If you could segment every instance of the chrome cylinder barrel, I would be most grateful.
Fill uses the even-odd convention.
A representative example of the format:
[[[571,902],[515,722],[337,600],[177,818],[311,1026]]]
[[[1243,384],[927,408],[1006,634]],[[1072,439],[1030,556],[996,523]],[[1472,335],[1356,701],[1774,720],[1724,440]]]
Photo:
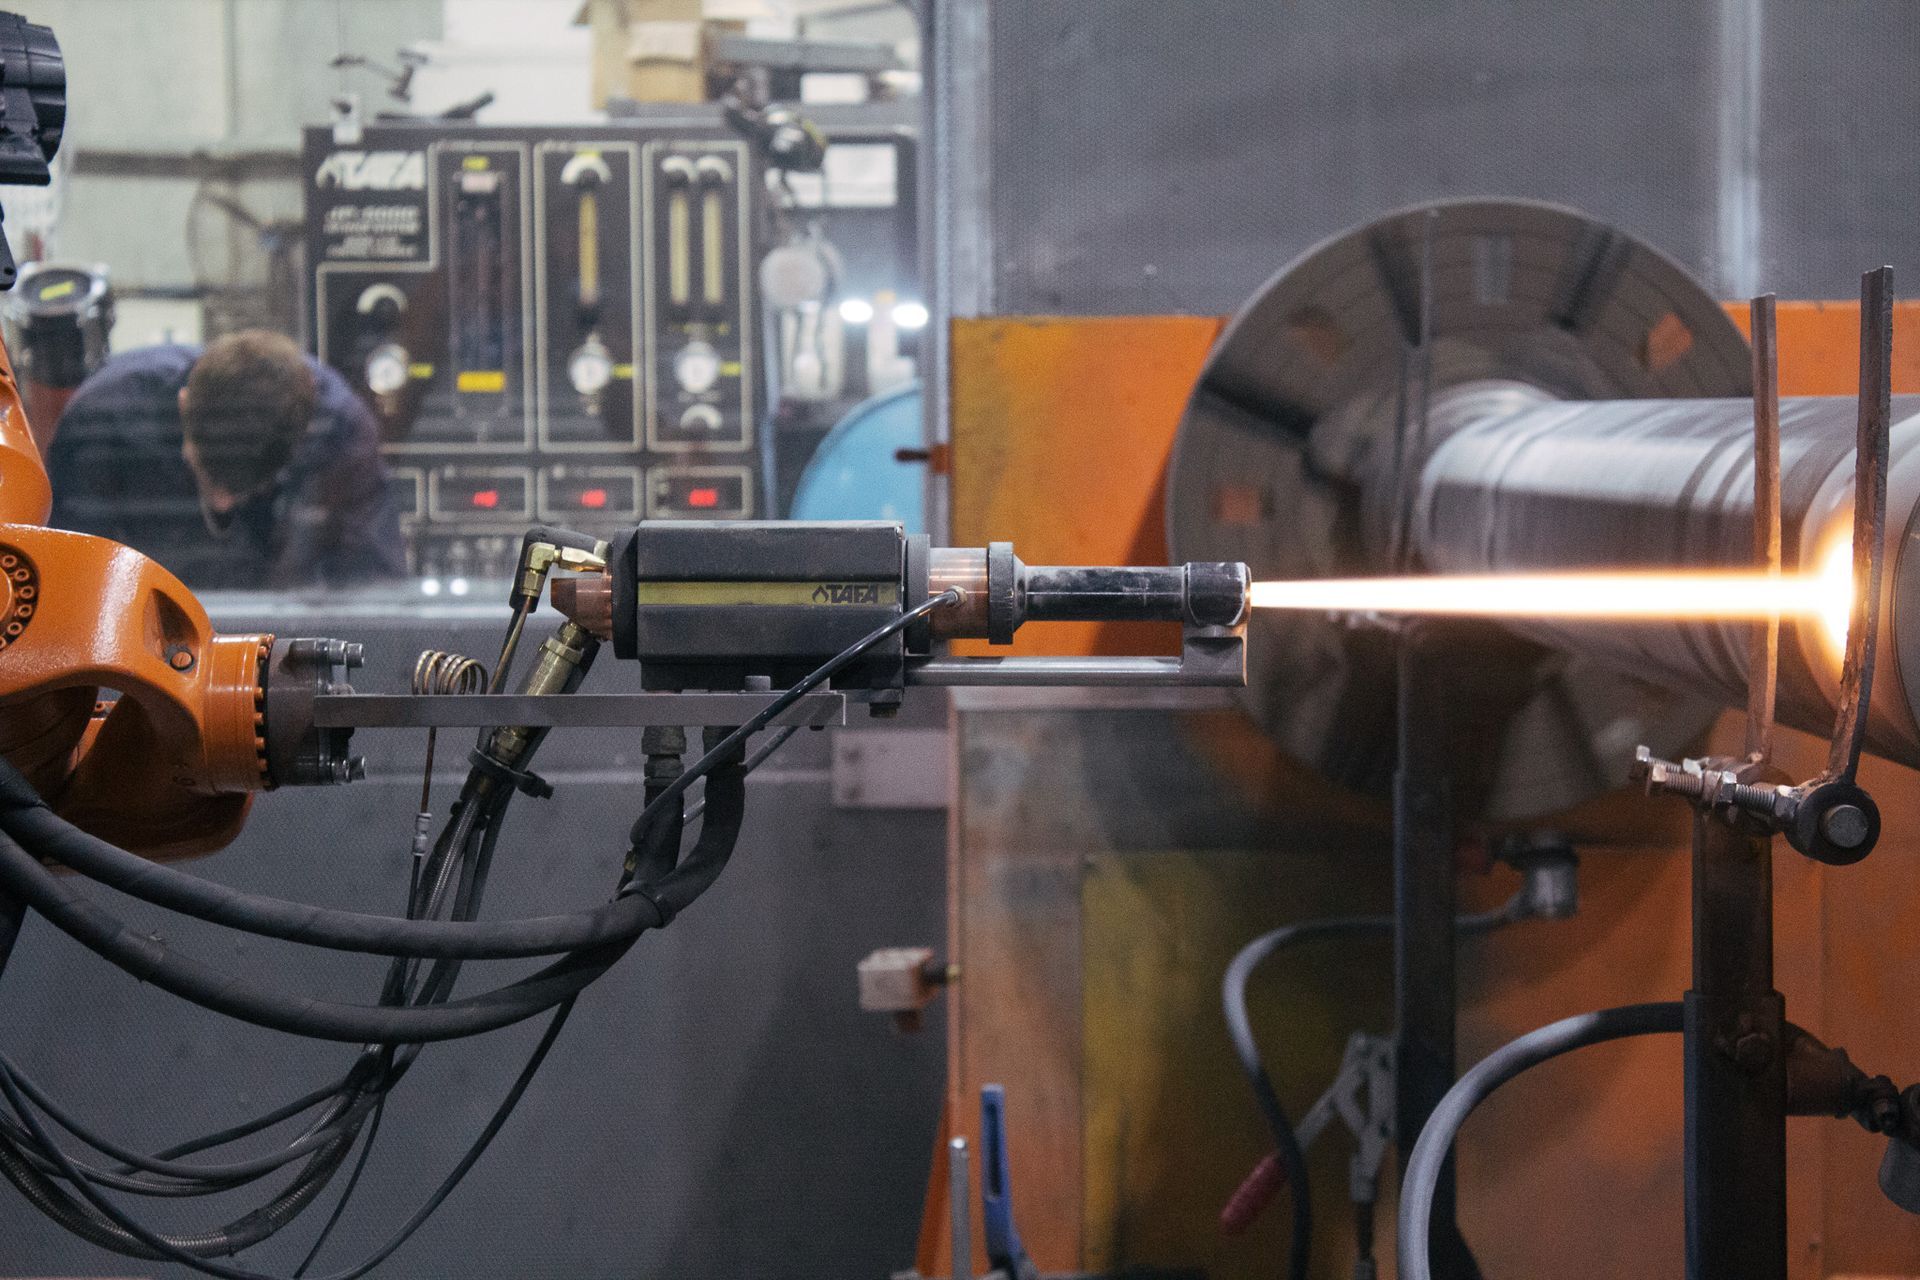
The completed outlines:
[[[1447,393],[1442,416],[1457,425],[1426,458],[1419,474],[1410,536],[1424,568],[1441,573],[1752,569],[1753,430],[1751,402],[1737,399],[1565,402],[1516,395],[1509,389],[1467,386]],[[1920,549],[1903,564],[1920,495],[1920,396],[1895,398],[1889,477],[1887,590],[1868,748],[1903,763],[1920,764],[1920,729],[1914,700],[1920,689],[1920,597],[1901,597],[1920,590]],[[1637,678],[1737,707],[1746,700],[1748,625],[1743,621],[1596,622],[1537,619],[1505,625],[1558,651],[1584,654]],[[1782,565],[1787,573],[1820,574],[1850,538],[1856,404],[1849,398],[1788,399],[1781,406]],[[1830,728],[1845,619],[1800,618],[1782,621],[1780,715],[1782,721],[1817,733]]]

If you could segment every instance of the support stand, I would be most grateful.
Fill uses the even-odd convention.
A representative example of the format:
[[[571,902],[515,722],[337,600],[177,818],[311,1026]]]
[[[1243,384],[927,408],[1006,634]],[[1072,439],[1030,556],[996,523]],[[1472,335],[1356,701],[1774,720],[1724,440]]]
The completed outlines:
[[[1650,792],[1684,796],[1693,806],[1692,875],[1693,973],[1684,1004],[1686,1257],[1688,1280],[1786,1280],[1786,1118],[1790,1114],[1855,1114],[1874,1132],[1895,1132],[1902,1122],[1888,1082],[1868,1080],[1839,1053],[1786,1023],[1783,998],[1774,988],[1771,860],[1775,833],[1785,833],[1799,852],[1832,865],[1855,862],[1871,851],[1879,832],[1878,808],[1854,780],[1867,726],[1879,625],[1890,420],[1891,270],[1883,267],[1863,278],[1861,375],[1853,521],[1853,595],[1849,630],[1827,768],[1797,787],[1766,777],[1773,725],[1778,619],[1756,626],[1750,637],[1748,720],[1745,757],[1664,762],[1640,748],[1636,765]],[[1754,555],[1760,567],[1777,575],[1781,563],[1780,452],[1773,298],[1768,294],[1752,303],[1755,447]]]
[[[1772,836],[1743,817],[1701,808],[1694,813],[1692,865],[1693,977],[1685,999],[1685,1166],[1687,1275],[1695,1280],[1786,1280],[1786,1084],[1784,1002],[1773,986]]]
[[[1454,782],[1446,747],[1452,710],[1450,690],[1458,683],[1458,667],[1443,660],[1442,628],[1414,624],[1400,636],[1397,706],[1398,763],[1393,790],[1395,904],[1395,1140],[1403,1166],[1430,1114],[1455,1081],[1456,1047]],[[1455,1173],[1450,1154],[1434,1199],[1431,1246],[1435,1280],[1479,1280],[1479,1270],[1456,1222]]]

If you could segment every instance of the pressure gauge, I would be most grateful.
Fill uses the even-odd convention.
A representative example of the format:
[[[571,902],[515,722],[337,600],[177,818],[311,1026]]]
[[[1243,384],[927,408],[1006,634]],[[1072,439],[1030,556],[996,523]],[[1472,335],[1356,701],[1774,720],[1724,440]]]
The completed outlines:
[[[696,395],[710,391],[719,379],[721,362],[719,352],[711,345],[703,341],[693,341],[680,350],[675,357],[673,367],[676,380],[685,392]]]
[[[606,388],[612,378],[613,360],[609,351],[596,335],[591,335],[570,357],[567,368],[568,376],[573,387],[580,395],[588,397],[596,396]]]
[[[370,352],[365,363],[365,376],[367,387],[374,395],[384,397],[396,394],[405,386],[408,376],[408,355],[404,348],[394,343],[382,343]]]

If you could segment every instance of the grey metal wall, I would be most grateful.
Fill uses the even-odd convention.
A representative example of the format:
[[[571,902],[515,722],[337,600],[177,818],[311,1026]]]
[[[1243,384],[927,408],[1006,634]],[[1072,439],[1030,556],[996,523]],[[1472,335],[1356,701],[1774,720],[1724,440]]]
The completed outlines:
[[[837,809],[829,797],[828,734],[801,734],[750,780],[747,830],[727,877],[670,928],[647,938],[586,995],[513,1120],[445,1209],[379,1274],[610,1280],[615,1277],[878,1276],[910,1264],[940,1103],[945,1048],[937,1024],[911,1038],[857,1009],[854,964],[875,946],[941,943],[944,933],[944,813]],[[296,1040],[232,1023],[135,983],[35,919],[0,985],[0,1046],[86,1118],[144,1150],[233,1123],[331,1078],[350,1061],[351,1048]],[[364,910],[393,911],[404,895],[407,841],[418,800],[418,733],[361,733],[372,776],[351,788],[266,795],[237,845],[194,866],[197,873],[254,891]],[[540,760],[558,795],[514,806],[489,894],[489,915],[537,914],[605,900],[640,796],[637,732],[555,734]],[[393,1098],[365,1184],[316,1275],[365,1257],[437,1184],[486,1121],[538,1033],[537,1024],[429,1051]],[[287,989],[366,1001],[378,984],[379,962],[246,941],[116,900],[111,904],[198,957]],[[497,648],[502,609],[485,618],[394,615],[278,618],[282,633],[346,635],[369,643],[369,689],[399,689],[416,650],[429,644],[485,655]],[[71,1240],[0,1183],[0,1276],[109,1274],[186,1277],[186,1269],[128,1262]],[[248,1261],[283,1275],[297,1263],[326,1208]],[[440,810],[455,789],[467,734],[442,735]],[[215,610],[224,630],[275,625],[274,612]],[[633,680],[609,655],[589,687],[618,692]],[[943,703],[928,692],[899,727],[940,723]],[[483,965],[464,984],[476,990],[503,968]],[[163,1225],[188,1224],[149,1203],[138,1206]]]
[[[968,51],[989,72],[992,310],[1011,313],[1224,313],[1236,309],[1266,276],[1320,238],[1399,206],[1444,196],[1501,195],[1557,200],[1617,223],[1657,245],[1731,297],[1764,287],[1788,297],[1852,297],[1862,269],[1891,260],[1907,294],[1920,289],[1920,83],[1920,7],[1903,0],[1611,0],[1551,5],[1503,0],[1103,0],[990,3],[990,49]]]

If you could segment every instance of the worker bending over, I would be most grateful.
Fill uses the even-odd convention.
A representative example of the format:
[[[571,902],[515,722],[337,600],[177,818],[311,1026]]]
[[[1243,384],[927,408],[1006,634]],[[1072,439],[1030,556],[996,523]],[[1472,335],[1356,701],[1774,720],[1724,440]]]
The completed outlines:
[[[115,355],[81,385],[62,415],[47,457],[55,502],[51,524],[126,542],[167,566],[191,585],[213,588],[343,586],[405,574],[405,551],[380,454],[377,422],[337,373],[305,356],[292,341],[276,333],[252,329],[218,338],[203,348],[169,343]]]

